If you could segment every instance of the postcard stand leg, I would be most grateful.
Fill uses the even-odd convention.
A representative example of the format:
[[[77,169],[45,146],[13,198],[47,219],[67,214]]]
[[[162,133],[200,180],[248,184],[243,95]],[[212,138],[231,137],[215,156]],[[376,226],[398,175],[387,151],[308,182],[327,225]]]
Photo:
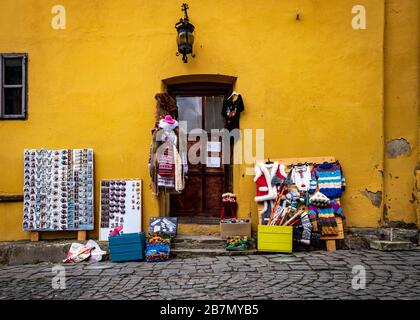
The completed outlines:
[[[87,231],[83,230],[82,231],[78,231],[77,238],[78,241],[86,241],[87,237]]]
[[[40,237],[39,238],[39,233],[38,231],[34,231],[30,233],[30,236],[31,242],[38,242]]]

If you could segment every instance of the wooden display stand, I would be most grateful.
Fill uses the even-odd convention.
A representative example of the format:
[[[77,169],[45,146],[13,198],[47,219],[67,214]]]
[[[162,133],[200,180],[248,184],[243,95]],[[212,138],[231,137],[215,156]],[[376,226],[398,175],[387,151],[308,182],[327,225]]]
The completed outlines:
[[[77,231],[77,240],[80,241],[86,241],[87,237],[87,231],[85,230],[79,230],[81,231]],[[31,230],[30,235],[31,242],[38,242],[40,239],[40,231],[32,231]]]
[[[335,157],[331,156],[324,157],[292,158],[274,159],[270,159],[270,161],[275,162],[289,166],[293,164],[304,163],[313,163],[334,162],[336,161]],[[342,221],[341,217],[337,217],[336,219],[339,231],[340,232],[336,235],[327,236],[323,236],[319,239],[326,241],[326,245],[327,251],[331,252],[336,250],[336,240],[340,240],[344,239],[344,230]],[[259,217],[264,209],[263,203],[257,203]],[[257,164],[261,162],[265,162],[268,160],[260,160],[255,162]],[[339,198],[338,200],[339,204]],[[261,224],[261,218],[260,221]]]

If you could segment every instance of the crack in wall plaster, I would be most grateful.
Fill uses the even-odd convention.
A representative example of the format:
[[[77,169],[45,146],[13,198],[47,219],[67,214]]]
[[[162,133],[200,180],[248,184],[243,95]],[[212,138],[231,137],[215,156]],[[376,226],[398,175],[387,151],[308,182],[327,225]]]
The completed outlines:
[[[398,138],[400,139],[393,139],[387,142],[386,153],[388,158],[392,159],[395,158],[409,154],[411,150],[411,146],[409,142],[407,140],[403,138]]]
[[[379,208],[381,206],[382,200],[382,191],[373,192],[368,190],[369,189],[365,189],[361,194],[368,198],[374,206]]]

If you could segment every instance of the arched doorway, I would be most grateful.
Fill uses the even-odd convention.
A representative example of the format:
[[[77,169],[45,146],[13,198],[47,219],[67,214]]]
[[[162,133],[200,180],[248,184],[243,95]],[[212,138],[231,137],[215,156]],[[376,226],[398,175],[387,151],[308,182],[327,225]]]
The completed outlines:
[[[180,223],[216,224],[220,215],[222,207],[221,195],[226,192],[233,192],[232,164],[223,164],[217,150],[221,149],[222,142],[220,137],[209,135],[212,129],[221,130],[224,126],[221,114],[223,102],[232,92],[236,78],[222,75],[187,75],[167,79],[163,82],[167,88],[167,92],[177,101],[179,121],[186,121],[188,125],[188,131],[197,128],[205,130],[211,147],[206,154],[209,161],[205,163],[193,164],[188,161],[189,171],[184,190],[181,194],[170,194],[170,215],[177,217]],[[188,150],[197,141],[188,141],[187,146]]]

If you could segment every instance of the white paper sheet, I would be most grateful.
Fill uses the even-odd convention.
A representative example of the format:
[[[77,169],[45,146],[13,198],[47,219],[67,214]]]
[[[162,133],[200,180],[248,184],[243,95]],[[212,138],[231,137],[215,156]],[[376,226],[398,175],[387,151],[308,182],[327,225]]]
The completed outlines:
[[[213,141],[211,141],[207,143],[207,151],[210,152],[221,152],[221,142]]]
[[[207,160],[207,167],[220,168],[221,162],[221,158],[219,157],[208,157]]]

